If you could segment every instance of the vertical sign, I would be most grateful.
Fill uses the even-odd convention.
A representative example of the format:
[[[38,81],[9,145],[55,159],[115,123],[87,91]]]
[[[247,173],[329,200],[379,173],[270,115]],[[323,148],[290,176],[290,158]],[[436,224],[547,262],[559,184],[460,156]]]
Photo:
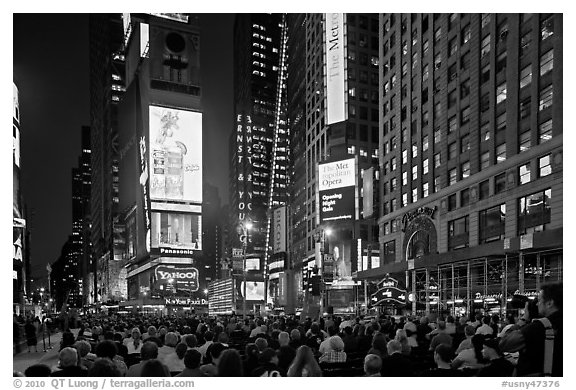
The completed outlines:
[[[325,35],[326,57],[326,68],[327,124],[331,124],[341,122],[347,119],[347,113],[345,101],[346,94],[345,87],[345,49],[344,51],[345,37],[344,14],[340,13],[325,13],[326,25]]]
[[[282,206],[274,210],[274,225],[273,232],[274,236],[273,243],[273,253],[286,252],[286,207]]]
[[[374,172],[374,168],[370,167],[364,171],[363,178],[363,216],[365,219],[371,217],[373,214],[373,210],[374,206],[373,201]]]

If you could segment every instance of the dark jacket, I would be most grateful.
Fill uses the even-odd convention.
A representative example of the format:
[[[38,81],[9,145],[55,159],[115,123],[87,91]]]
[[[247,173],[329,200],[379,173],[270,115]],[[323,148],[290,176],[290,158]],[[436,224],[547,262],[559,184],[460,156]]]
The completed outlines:
[[[479,370],[476,376],[483,377],[509,377],[513,375],[514,366],[509,361],[502,357],[498,359],[493,360],[486,366]]]
[[[50,375],[53,377],[86,377],[88,372],[85,368],[78,366],[70,366],[54,372]]]
[[[400,353],[395,353],[382,359],[382,367],[381,372],[382,376],[391,377],[401,377],[414,376],[414,371],[412,362],[409,358],[405,356]]]

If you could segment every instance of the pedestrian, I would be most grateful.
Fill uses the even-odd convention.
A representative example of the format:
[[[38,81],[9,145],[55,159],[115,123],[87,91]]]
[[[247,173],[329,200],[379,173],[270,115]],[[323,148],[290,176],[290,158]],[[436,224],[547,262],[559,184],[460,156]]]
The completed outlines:
[[[483,355],[482,356],[483,343],[486,336],[479,334],[475,334],[471,339],[472,348],[468,348],[461,351],[452,362],[451,367],[455,369],[466,370],[467,375],[475,373],[486,365]]]
[[[344,352],[344,343],[340,337],[335,335],[326,340],[329,340],[329,344],[324,353],[319,357],[319,363],[341,363],[346,362],[347,356],[346,352]]]
[[[184,358],[185,369],[180,373],[175,376],[180,377],[205,377],[206,375],[200,368],[201,360],[202,356],[200,352],[194,349],[191,349],[186,351]]]
[[[296,356],[288,370],[287,377],[322,377],[322,372],[314,356],[312,349],[306,345],[302,345],[297,349]]]
[[[503,357],[498,345],[499,341],[494,338],[488,338],[483,341],[483,345],[482,354],[484,358],[488,363],[485,367],[481,368],[477,374],[480,377],[509,377],[513,375],[514,365]]]
[[[158,355],[158,348],[157,344],[151,341],[147,341],[143,343],[143,344],[140,350],[141,360],[140,362],[132,365],[129,368],[126,375],[128,377],[140,377],[143,369],[144,364],[149,360],[156,359]]]
[[[380,377],[382,368],[382,360],[379,355],[373,354],[367,354],[364,360],[364,371],[366,377]]]
[[[411,361],[407,356],[403,355],[402,345],[400,341],[396,340],[392,340],[387,343],[387,354],[389,355],[382,359],[382,364],[381,375],[387,377],[408,377],[414,375],[413,365]]]
[[[28,353],[32,352],[31,351],[30,347],[34,346],[35,352],[38,352],[37,345],[37,332],[36,328],[30,318],[29,317],[26,321],[24,328],[25,333],[27,342],[28,349]]]
[[[439,344],[434,351],[434,362],[437,368],[426,370],[422,372],[422,376],[429,377],[458,377],[462,376],[462,372],[451,367],[451,361],[453,354],[452,349],[449,345],[443,344]]]
[[[71,347],[66,347],[59,352],[59,362],[58,366],[59,370],[53,372],[50,376],[57,377],[87,377],[88,370],[83,367],[78,365],[78,354],[77,350]]]
[[[438,320],[437,323],[436,335],[431,338],[430,344],[429,351],[434,351],[437,346],[441,344],[445,344],[452,348],[453,342],[452,336],[446,332],[446,323],[442,320]]]
[[[243,371],[242,360],[238,351],[234,349],[228,349],[223,351],[219,360],[218,365],[218,377],[243,377]]]
[[[506,333],[500,342],[500,349],[504,352],[520,352],[516,369],[516,376],[550,375],[556,377],[563,377],[563,313],[562,309],[563,301],[563,286],[562,282],[543,284],[537,300],[537,312],[543,317],[539,319],[529,318],[530,302],[526,302],[523,319],[524,324],[520,329]],[[550,340],[547,347],[546,340]]]

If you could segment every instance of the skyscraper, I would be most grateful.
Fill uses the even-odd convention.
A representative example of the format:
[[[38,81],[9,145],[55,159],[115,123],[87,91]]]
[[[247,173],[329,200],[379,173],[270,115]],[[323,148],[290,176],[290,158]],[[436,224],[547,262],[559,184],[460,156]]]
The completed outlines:
[[[90,109],[92,186],[91,193],[91,237],[92,254],[86,271],[83,275],[84,297],[85,303],[93,303],[101,299],[98,295],[103,286],[98,284],[98,264],[108,263],[119,255],[115,252],[113,235],[114,229],[114,220],[118,213],[118,166],[119,154],[118,146],[117,107],[125,90],[124,55],[122,51],[124,37],[121,14],[89,14],[90,66]]]
[[[363,190],[363,173],[378,163],[378,20],[375,14],[307,14],[302,15],[289,15],[288,116],[293,135],[292,182],[290,213],[292,263],[299,272],[297,278],[299,292],[308,287],[302,282],[314,265],[321,266],[321,254],[328,255],[336,260],[334,279],[323,305],[333,307],[337,311],[353,311],[355,303],[353,273],[361,270],[364,265],[362,260],[374,245],[378,235],[374,220],[361,210]],[[337,176],[344,173],[352,181],[345,187],[337,187],[338,193],[327,192],[325,172],[335,168]],[[346,165],[346,172],[340,170],[341,162]],[[331,203],[335,198],[324,197],[338,197],[338,204]],[[311,300],[304,305],[313,304]]]
[[[231,237],[233,247],[241,249],[245,243],[241,240],[247,239],[247,251],[255,262],[251,267],[250,279],[262,283],[268,279],[268,271],[275,271],[272,275],[277,276],[279,269],[284,267],[283,262],[274,262],[273,270],[267,269],[270,255],[271,215],[273,208],[286,204],[288,177],[287,169],[289,144],[285,113],[286,98],[284,72],[285,25],[282,14],[239,14],[236,18],[234,30],[234,96],[235,126],[230,138],[230,224],[237,232],[236,237]],[[251,224],[251,229],[246,229],[247,223]]]
[[[541,283],[562,278],[562,92],[562,14],[382,14],[380,18],[380,107],[380,188],[381,192],[380,225],[380,266],[359,274],[359,278],[376,280],[390,273],[411,293],[412,309],[457,314],[504,310],[511,294],[535,295]]]

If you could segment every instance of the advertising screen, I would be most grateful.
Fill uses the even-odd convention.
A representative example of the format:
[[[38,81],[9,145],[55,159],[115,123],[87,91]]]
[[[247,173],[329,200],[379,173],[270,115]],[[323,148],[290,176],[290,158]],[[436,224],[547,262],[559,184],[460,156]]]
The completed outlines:
[[[274,226],[273,253],[278,253],[286,251],[286,207],[284,206],[274,210]]]
[[[264,300],[264,282],[248,281],[246,287],[246,294],[247,300]],[[244,291],[244,282],[241,282],[241,288],[240,292],[243,293]]]
[[[356,167],[355,158],[350,159],[320,164],[319,165],[319,178],[320,218],[321,222],[339,220],[354,219],[355,213],[355,197]]]
[[[169,249],[181,250],[182,254],[189,254],[191,250],[201,250],[202,246],[201,235],[202,231],[201,226],[201,215],[186,213],[152,212],[152,227],[151,244],[152,248]]]
[[[340,13],[329,13],[325,15],[326,21],[325,39],[326,53],[326,70],[327,116],[327,125],[331,124],[341,122],[347,119],[345,84],[345,52],[344,48],[345,42],[345,35],[344,14]]]
[[[173,200],[197,203],[202,203],[202,113],[155,106],[150,106],[150,158],[151,176],[150,193],[152,200]]]
[[[155,268],[155,276],[157,283],[158,290],[169,291],[176,293],[182,291],[193,292],[198,291],[199,287],[199,276],[198,269],[194,267],[184,266],[173,266],[161,265]]]
[[[252,270],[260,270],[260,258],[253,258],[247,257],[246,260],[246,269],[247,271]]]

